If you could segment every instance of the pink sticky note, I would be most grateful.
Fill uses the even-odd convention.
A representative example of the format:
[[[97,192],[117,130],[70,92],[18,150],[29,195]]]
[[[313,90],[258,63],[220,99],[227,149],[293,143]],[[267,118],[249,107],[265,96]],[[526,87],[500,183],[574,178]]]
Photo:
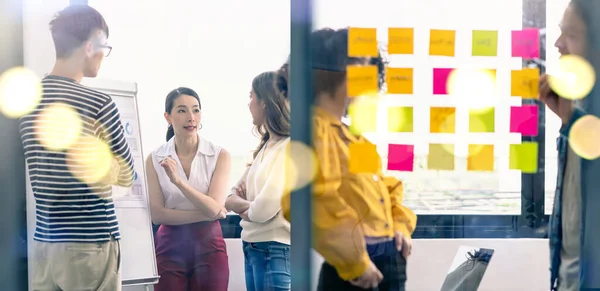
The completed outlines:
[[[414,165],[414,145],[389,144],[388,147],[388,162],[387,169],[390,170],[403,171],[412,172]]]
[[[521,133],[522,136],[538,136],[538,105],[524,105],[519,107],[511,107],[510,116],[510,132],[515,133]]]
[[[512,57],[520,57],[524,59],[535,59],[539,58],[540,54],[540,43],[539,30],[534,28],[530,28],[517,31],[512,31]]]
[[[447,83],[449,76],[453,69],[451,68],[434,68],[433,71],[433,94],[436,95],[446,95],[447,93]]]

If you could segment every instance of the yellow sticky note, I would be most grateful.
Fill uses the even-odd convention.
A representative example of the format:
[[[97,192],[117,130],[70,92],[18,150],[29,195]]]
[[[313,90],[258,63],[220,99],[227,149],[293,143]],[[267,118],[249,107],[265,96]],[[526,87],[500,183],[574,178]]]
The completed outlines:
[[[478,30],[474,30],[472,34],[472,56],[497,56],[498,35],[498,31]]]
[[[349,97],[356,97],[368,95],[372,95],[377,94],[378,90],[378,71],[376,66],[347,66],[347,91]]]
[[[524,68],[521,70],[511,70],[511,96],[519,96],[523,98],[531,99],[532,98],[537,99],[539,95],[539,68]]]
[[[428,166],[428,170],[454,170],[455,166],[454,157],[454,144],[429,144]]]
[[[430,40],[429,55],[436,56],[455,56],[455,30],[435,30],[431,29],[430,32]]]
[[[359,98],[350,104],[348,108],[348,113],[351,123],[349,128],[352,133],[356,135],[361,135],[366,132],[376,132],[377,126],[377,120],[378,102],[377,98],[369,97],[365,97],[363,98]]]
[[[392,94],[413,94],[413,68],[392,68],[388,67],[386,70],[386,75],[387,93]]]
[[[348,57],[378,57],[377,32],[375,28],[359,28],[353,27],[349,28],[348,35]]]
[[[430,133],[455,133],[456,112],[456,108],[452,107],[430,107]]]
[[[414,54],[414,28],[388,28],[388,54]]]
[[[413,107],[388,107],[388,132],[413,132]]]
[[[354,142],[349,145],[349,165],[348,165],[350,173],[356,174],[363,173],[377,173],[380,165],[379,163],[380,159],[375,145],[370,143],[360,142]]]
[[[524,173],[536,173],[538,168],[538,142],[522,142],[522,144],[510,144],[510,154],[509,159],[510,169],[515,170],[520,170]]]
[[[490,132],[495,132],[495,107],[488,107],[490,108],[478,109],[469,109],[469,132],[477,133]]]
[[[468,148],[467,169],[469,171],[494,171],[494,145],[473,144],[469,144]]]

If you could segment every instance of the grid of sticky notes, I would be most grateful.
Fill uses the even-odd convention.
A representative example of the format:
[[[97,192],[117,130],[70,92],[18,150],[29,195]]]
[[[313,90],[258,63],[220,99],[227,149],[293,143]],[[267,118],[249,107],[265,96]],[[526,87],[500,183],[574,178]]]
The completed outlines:
[[[385,71],[387,92],[381,92],[378,82],[378,67],[370,65],[347,65],[348,97],[359,97],[383,93],[402,95],[414,95],[413,68],[401,67],[387,67]],[[376,57],[380,54],[376,28],[351,27],[348,33],[348,57]],[[510,132],[533,137],[538,135],[539,110],[536,104],[510,107]],[[539,32],[536,28],[511,31],[511,56],[526,59],[538,59],[540,52]],[[524,68],[511,71],[511,96],[527,99],[534,99],[538,97],[539,81],[539,70],[535,68]],[[510,145],[510,159],[509,168],[527,173],[537,173],[538,145],[535,141]],[[350,145],[350,161],[349,166],[351,172],[375,172],[379,166],[379,159],[375,145]],[[455,30],[429,29],[429,56],[454,57],[456,52],[457,35]],[[388,144],[387,169],[393,171],[413,171],[415,165],[414,144]],[[470,144],[468,150],[467,171],[495,171],[494,144]],[[415,40],[413,28],[388,28],[388,40],[387,53],[391,55],[414,55]],[[456,129],[456,108],[431,106],[429,118],[429,134],[454,134]],[[475,57],[498,57],[498,30],[472,30],[471,55]],[[429,153],[426,167],[430,170],[455,170],[454,144],[429,144]],[[387,133],[413,133],[414,118],[412,107],[395,106],[387,108],[388,121]],[[469,133],[492,133],[496,132],[494,107],[469,110]],[[351,128],[354,133],[375,132],[377,128],[377,105],[355,110],[368,110],[373,112],[351,115],[352,123]],[[437,95],[448,95],[448,81],[455,68],[433,68],[432,94]],[[495,75],[496,69],[490,69]]]

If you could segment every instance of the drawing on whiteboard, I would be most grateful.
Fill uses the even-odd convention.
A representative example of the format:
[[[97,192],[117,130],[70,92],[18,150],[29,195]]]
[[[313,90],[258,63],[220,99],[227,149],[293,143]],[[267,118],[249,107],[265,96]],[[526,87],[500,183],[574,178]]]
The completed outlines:
[[[130,136],[134,134],[133,127],[131,123],[132,122],[126,121],[128,122],[124,122],[124,129],[128,136],[129,134]]]

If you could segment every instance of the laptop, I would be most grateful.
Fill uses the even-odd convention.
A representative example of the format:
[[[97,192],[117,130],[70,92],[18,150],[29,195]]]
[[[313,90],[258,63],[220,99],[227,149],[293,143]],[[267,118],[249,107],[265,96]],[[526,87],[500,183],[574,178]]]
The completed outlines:
[[[477,291],[489,264],[494,253],[494,249],[481,248],[466,246],[461,246],[458,250],[442,286],[440,291]]]

